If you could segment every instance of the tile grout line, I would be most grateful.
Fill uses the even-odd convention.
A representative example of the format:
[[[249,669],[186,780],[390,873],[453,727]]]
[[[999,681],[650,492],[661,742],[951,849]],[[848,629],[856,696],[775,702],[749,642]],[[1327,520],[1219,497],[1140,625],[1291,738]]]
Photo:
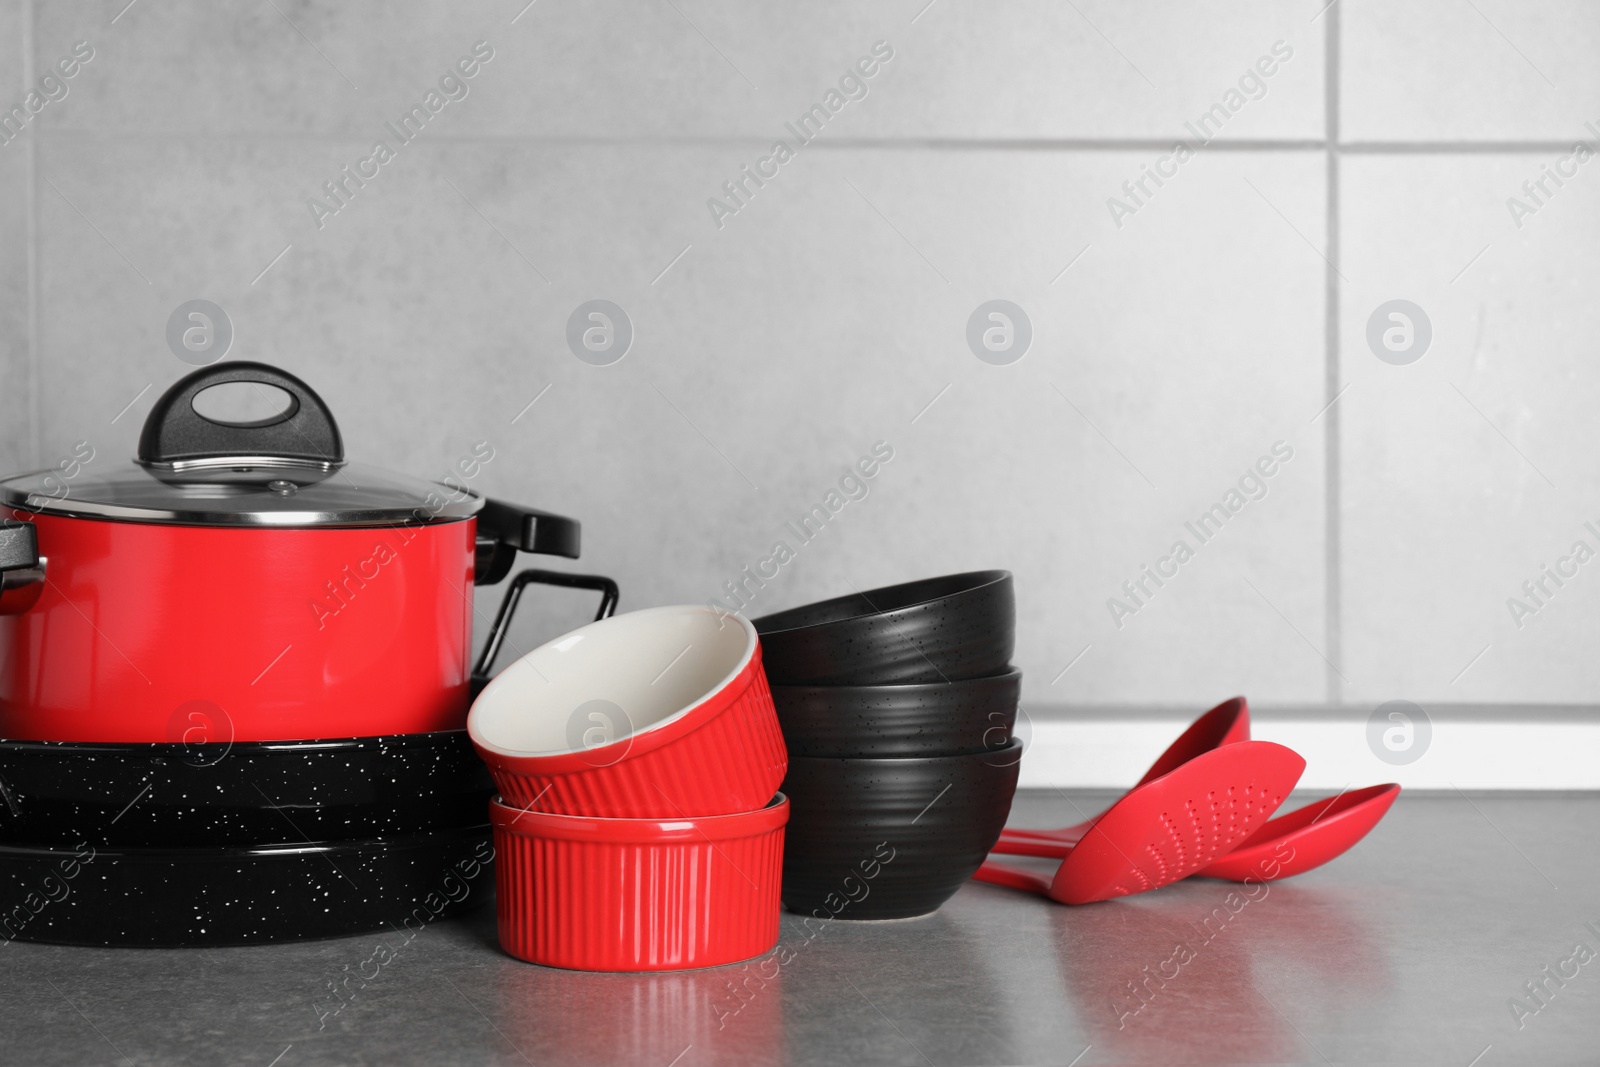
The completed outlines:
[[[26,312],[28,383],[26,406],[27,431],[26,446],[30,451],[29,466],[35,468],[42,466],[42,431],[39,415],[39,289],[38,266],[39,229],[37,188],[38,182],[38,136],[35,128],[23,146],[27,160],[25,168],[26,255]],[[33,83],[34,73],[35,31],[34,4],[29,2],[22,5],[22,72],[24,89]]]
[[[1330,404],[1324,424],[1324,493],[1325,644],[1328,651],[1325,675],[1326,699],[1336,705],[1343,702],[1338,665],[1342,660],[1342,512],[1341,413],[1335,401],[1340,390],[1340,276],[1336,265],[1340,258],[1340,134],[1341,30],[1339,5],[1332,4],[1324,27],[1324,141],[1326,145],[1325,194],[1326,198],[1325,343],[1324,393]]]
[[[1167,150],[1183,139],[1181,135],[1124,137],[1027,137],[1003,138],[939,137],[844,137],[812,143],[818,151],[899,151],[903,150],[1105,152]],[[624,134],[581,135],[552,133],[470,134],[440,133],[429,141],[441,143],[597,147],[719,147],[767,144],[762,135],[751,133],[719,135],[631,136]],[[1547,139],[1463,141],[1351,141],[1337,145],[1340,153],[1379,156],[1509,154],[1532,154],[1570,151],[1577,142],[1600,149],[1600,142],[1580,137],[1569,139]],[[205,133],[206,141],[273,143],[288,141],[305,143],[338,144],[362,140],[356,133],[287,131],[235,132]],[[1212,152],[1325,152],[1329,146],[1325,139],[1284,137],[1208,141],[1206,148]],[[157,131],[126,133],[111,130],[55,129],[37,131],[40,139],[63,141],[186,141],[201,137],[193,132]]]
[[[1495,154],[1556,153],[1571,151],[1576,144],[1582,143],[1595,150],[1597,142],[1580,137],[1565,140],[1465,141],[1409,142],[1404,141],[1386,142],[1350,141],[1336,145],[1341,153],[1382,156],[1391,155],[1490,155]]]

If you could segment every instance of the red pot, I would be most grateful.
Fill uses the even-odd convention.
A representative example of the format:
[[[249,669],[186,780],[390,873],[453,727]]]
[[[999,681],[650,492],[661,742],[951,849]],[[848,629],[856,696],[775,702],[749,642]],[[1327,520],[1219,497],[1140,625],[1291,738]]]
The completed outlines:
[[[467,484],[493,451],[461,461],[459,482],[436,483],[345,462],[338,426],[320,398],[298,378],[260,363],[230,362],[199,370],[178,382],[157,402],[142,432],[137,462],[111,470],[47,471],[0,481],[0,737],[29,740],[132,742],[293,740],[439,731],[464,727],[469,695],[473,586],[505,578],[518,550],[578,557],[580,528],[574,520],[488,500]],[[213,386],[235,381],[275,387],[290,395],[289,407],[272,419],[246,424],[217,422],[195,411],[194,398]],[[543,573],[527,572],[514,584],[481,665],[486,673],[521,585]],[[607,606],[614,606],[614,585],[584,576],[553,576],[561,583],[608,589]]]

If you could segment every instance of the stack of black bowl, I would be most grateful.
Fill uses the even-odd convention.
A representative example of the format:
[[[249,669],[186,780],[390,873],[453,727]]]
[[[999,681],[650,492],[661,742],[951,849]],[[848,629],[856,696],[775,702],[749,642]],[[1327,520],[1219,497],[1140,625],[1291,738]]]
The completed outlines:
[[[1019,772],[1021,741],[1013,737],[1021,673],[1009,665],[1015,642],[1014,591],[1009,571],[983,571],[940,577],[846,596],[756,619],[766,670],[791,758],[783,789],[793,807],[785,848],[783,899],[788,910],[825,919],[883,920],[929,915],[950,898],[981,864],[1006,823]]]

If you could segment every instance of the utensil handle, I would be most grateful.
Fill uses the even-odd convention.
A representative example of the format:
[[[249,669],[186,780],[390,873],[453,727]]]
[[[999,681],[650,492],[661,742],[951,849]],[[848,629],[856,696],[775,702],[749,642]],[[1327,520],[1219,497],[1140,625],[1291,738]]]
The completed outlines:
[[[1074,845],[1080,841],[1094,824],[1094,820],[1089,820],[1072,826],[1050,829],[1006,828],[1002,833],[1002,839],[1011,840],[1031,840],[1052,842],[1069,845]]]
[[[975,880],[1017,889],[1048,895],[1052,880],[1042,875],[1005,865],[986,861],[973,876]]]
[[[493,624],[481,655],[474,669],[471,682],[473,698],[489,682],[494,664],[509,629],[509,624],[526,586],[535,583],[571,588],[591,589],[601,592],[601,600],[594,622],[613,615],[619,601],[619,590],[615,581],[607,577],[532,569],[526,569],[512,579]]]
[[[178,380],[156,402],[141,431],[137,458],[143,464],[160,465],[235,457],[281,459],[333,468],[344,462],[343,439],[329,408],[303,380],[277,368],[257,362],[239,361],[207,366]],[[201,414],[193,405],[198,395],[215,386],[234,383],[260,384],[277,388],[291,396],[288,408],[272,416],[255,422],[233,423],[216,421]]]
[[[1066,841],[1056,838],[1015,834],[1011,831],[1004,831],[992,851],[1000,854],[1031,856],[1061,859],[1071,851],[1076,841]]]

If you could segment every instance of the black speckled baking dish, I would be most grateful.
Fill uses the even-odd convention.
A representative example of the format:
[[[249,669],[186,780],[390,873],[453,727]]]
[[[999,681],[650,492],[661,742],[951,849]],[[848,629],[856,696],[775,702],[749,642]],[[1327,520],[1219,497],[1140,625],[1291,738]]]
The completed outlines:
[[[88,843],[50,847],[0,845],[0,939],[106,947],[184,947],[264,944],[385,931],[400,939],[437,919],[457,914],[487,900],[493,883],[491,834],[487,824],[395,838],[242,848],[100,848]]]
[[[434,733],[322,740],[217,744],[0,741],[0,842],[17,846],[81,841],[105,847],[261,846],[269,844],[400,836],[483,823],[493,784],[463,730]]]
[[[995,674],[1007,670],[1015,646],[1015,603],[1012,576],[1009,571],[991,570],[944,576],[847,595],[752,620],[761,638],[764,668],[772,685],[875,685],[944,682]]]

